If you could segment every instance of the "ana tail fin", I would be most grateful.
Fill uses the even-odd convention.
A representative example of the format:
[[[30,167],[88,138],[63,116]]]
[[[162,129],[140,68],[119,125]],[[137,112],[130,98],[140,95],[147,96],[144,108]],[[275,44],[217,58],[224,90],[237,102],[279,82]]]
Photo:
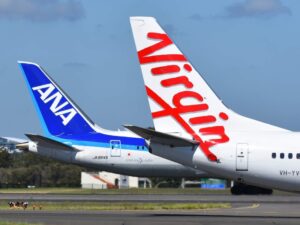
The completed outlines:
[[[56,136],[88,133],[94,131],[94,124],[72,100],[63,91],[40,66],[34,63],[20,61],[18,63],[26,81],[29,91],[42,124],[45,135],[50,136]]]

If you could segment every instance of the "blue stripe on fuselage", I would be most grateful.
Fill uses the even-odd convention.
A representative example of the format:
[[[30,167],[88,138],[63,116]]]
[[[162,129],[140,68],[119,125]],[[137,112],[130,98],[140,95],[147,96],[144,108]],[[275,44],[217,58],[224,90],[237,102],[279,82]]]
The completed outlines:
[[[48,138],[64,143],[71,146],[76,145],[80,146],[99,147],[110,148],[111,146],[111,141],[120,141],[121,143],[120,149],[132,150],[147,151],[148,151],[145,139],[141,138],[135,138],[125,137],[119,136],[109,135],[110,138],[105,140],[100,137],[104,134],[96,133],[91,135],[95,136],[93,137],[88,137],[82,138],[84,137],[77,138],[71,137],[65,138],[67,137],[62,137],[52,136]]]
[[[53,136],[66,140],[64,141],[76,142],[81,143],[79,142],[98,143],[102,143],[107,144],[109,145],[112,140],[119,140],[122,144],[123,145],[145,146],[146,144],[145,139],[142,138],[128,137],[113,135],[107,135],[107,134],[92,132],[94,133],[82,134],[63,135],[57,136]]]

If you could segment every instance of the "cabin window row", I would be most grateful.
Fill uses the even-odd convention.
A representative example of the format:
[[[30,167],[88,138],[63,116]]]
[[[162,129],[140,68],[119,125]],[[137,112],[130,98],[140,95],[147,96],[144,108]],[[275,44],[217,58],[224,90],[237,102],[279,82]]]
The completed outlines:
[[[285,157],[286,154],[288,159],[293,159],[294,156],[293,153],[279,153],[278,156],[280,159],[284,159]],[[277,158],[277,153],[272,153],[272,157],[273,159]],[[296,153],[298,154],[295,154],[296,159],[300,159],[300,153]]]

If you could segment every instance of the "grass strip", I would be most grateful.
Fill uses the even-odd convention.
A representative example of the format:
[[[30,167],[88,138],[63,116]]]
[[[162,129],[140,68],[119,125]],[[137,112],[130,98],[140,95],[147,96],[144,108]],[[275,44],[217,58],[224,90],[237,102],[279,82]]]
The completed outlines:
[[[197,210],[204,209],[225,208],[229,208],[232,206],[227,203],[144,203],[122,202],[110,203],[88,202],[64,202],[31,202],[27,210],[33,210],[34,204],[36,208],[35,210],[39,210],[40,205],[43,211],[44,210],[57,211],[62,210],[80,210],[84,211],[95,210]],[[6,202],[1,202],[0,206],[0,210],[8,210],[9,208]],[[24,210],[22,209],[10,209],[13,210]]]

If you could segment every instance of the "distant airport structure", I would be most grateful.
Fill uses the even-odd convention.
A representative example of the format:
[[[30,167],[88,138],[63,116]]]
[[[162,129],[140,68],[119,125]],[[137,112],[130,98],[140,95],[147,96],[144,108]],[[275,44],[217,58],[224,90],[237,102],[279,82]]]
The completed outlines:
[[[87,189],[118,189],[127,188],[152,187],[150,179],[146,178],[142,178],[111,173],[107,172],[82,172],[81,175],[81,184],[82,188]]]
[[[16,138],[8,137],[0,137],[0,151],[6,151],[10,153],[22,152],[16,148],[16,144],[20,144],[21,143],[26,142],[26,140]]]

